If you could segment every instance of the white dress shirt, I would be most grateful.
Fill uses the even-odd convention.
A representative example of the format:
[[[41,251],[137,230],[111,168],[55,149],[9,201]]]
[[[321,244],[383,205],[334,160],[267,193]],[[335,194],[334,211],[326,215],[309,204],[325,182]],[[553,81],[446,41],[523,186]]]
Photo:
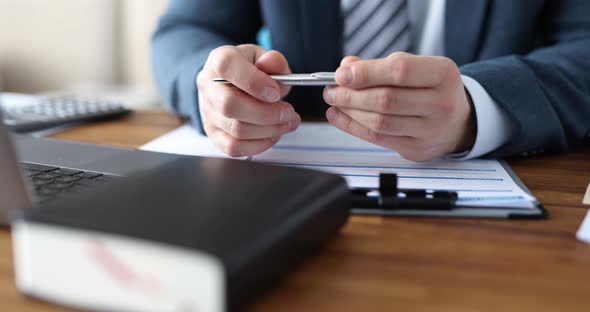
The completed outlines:
[[[470,159],[489,153],[508,141],[513,132],[513,125],[506,112],[497,106],[484,87],[471,77],[462,75],[463,82],[472,99],[475,111],[477,124],[477,131],[475,143],[471,150],[458,154],[446,155],[454,159]],[[409,18],[411,26],[410,31],[415,50],[409,52],[421,55],[437,55],[444,56],[445,47],[444,42],[445,10],[446,0],[407,0]],[[200,110],[201,121],[204,121],[204,116]],[[199,93],[199,102],[201,102],[201,97]]]

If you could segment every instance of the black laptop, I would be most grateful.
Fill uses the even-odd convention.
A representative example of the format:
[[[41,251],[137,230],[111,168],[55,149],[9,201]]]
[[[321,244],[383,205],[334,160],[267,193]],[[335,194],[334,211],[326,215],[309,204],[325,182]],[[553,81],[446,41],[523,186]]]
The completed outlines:
[[[38,138],[20,135],[13,135],[1,121],[0,124],[0,186],[0,224],[9,225],[9,211],[16,208],[27,208],[39,203],[46,203],[56,199],[87,191],[95,186],[120,179],[132,173],[147,170],[177,158],[173,155],[136,150],[79,143],[47,138]]]

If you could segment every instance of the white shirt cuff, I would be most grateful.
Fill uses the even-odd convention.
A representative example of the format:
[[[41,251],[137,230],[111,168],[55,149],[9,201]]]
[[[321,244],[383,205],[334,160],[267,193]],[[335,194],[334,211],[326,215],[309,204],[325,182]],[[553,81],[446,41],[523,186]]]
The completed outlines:
[[[507,113],[502,110],[495,102],[481,84],[472,78],[467,76],[462,75],[463,84],[469,93],[473,103],[476,116],[477,127],[477,131],[475,143],[472,149],[464,153],[449,155],[447,156],[451,158],[460,160],[464,160],[478,157],[486,154],[496,149],[508,141],[511,137],[513,132],[514,126]]]

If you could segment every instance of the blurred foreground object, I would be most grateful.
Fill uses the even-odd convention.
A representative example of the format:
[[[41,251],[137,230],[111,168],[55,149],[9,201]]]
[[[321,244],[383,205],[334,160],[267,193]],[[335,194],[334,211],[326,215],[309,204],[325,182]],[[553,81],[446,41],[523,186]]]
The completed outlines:
[[[344,179],[336,175],[305,169],[274,166],[228,159],[193,157],[182,157],[157,168],[65,201],[57,201],[45,206],[22,211],[12,226],[17,286],[25,294],[77,308],[106,311],[238,311],[268,288],[274,286],[280,278],[338,234],[350,214],[350,194]]]

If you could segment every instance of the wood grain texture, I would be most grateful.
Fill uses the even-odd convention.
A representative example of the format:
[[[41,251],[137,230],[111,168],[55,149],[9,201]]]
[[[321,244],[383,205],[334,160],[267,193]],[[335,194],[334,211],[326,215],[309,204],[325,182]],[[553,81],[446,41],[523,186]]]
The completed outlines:
[[[590,311],[590,246],[576,241],[575,233],[587,209],[582,204],[582,198],[590,178],[590,150],[561,155],[533,157],[509,160],[515,171],[551,214],[549,220],[491,220],[375,217],[361,216],[352,217],[340,236],[251,306],[250,311],[527,311]],[[65,131],[55,137],[77,141],[129,147],[136,147],[180,125],[181,121],[165,112],[141,112],[123,120],[99,123]],[[25,297],[17,293],[14,283],[12,255],[9,230],[4,229],[0,231],[0,303],[3,311],[70,311]]]
[[[178,118],[170,114],[163,111],[144,111],[134,113],[123,119],[118,119],[96,123],[89,124],[82,127],[73,128],[62,132],[52,136],[53,137],[66,140],[122,147],[136,148],[164,134],[181,125],[182,121]]]

